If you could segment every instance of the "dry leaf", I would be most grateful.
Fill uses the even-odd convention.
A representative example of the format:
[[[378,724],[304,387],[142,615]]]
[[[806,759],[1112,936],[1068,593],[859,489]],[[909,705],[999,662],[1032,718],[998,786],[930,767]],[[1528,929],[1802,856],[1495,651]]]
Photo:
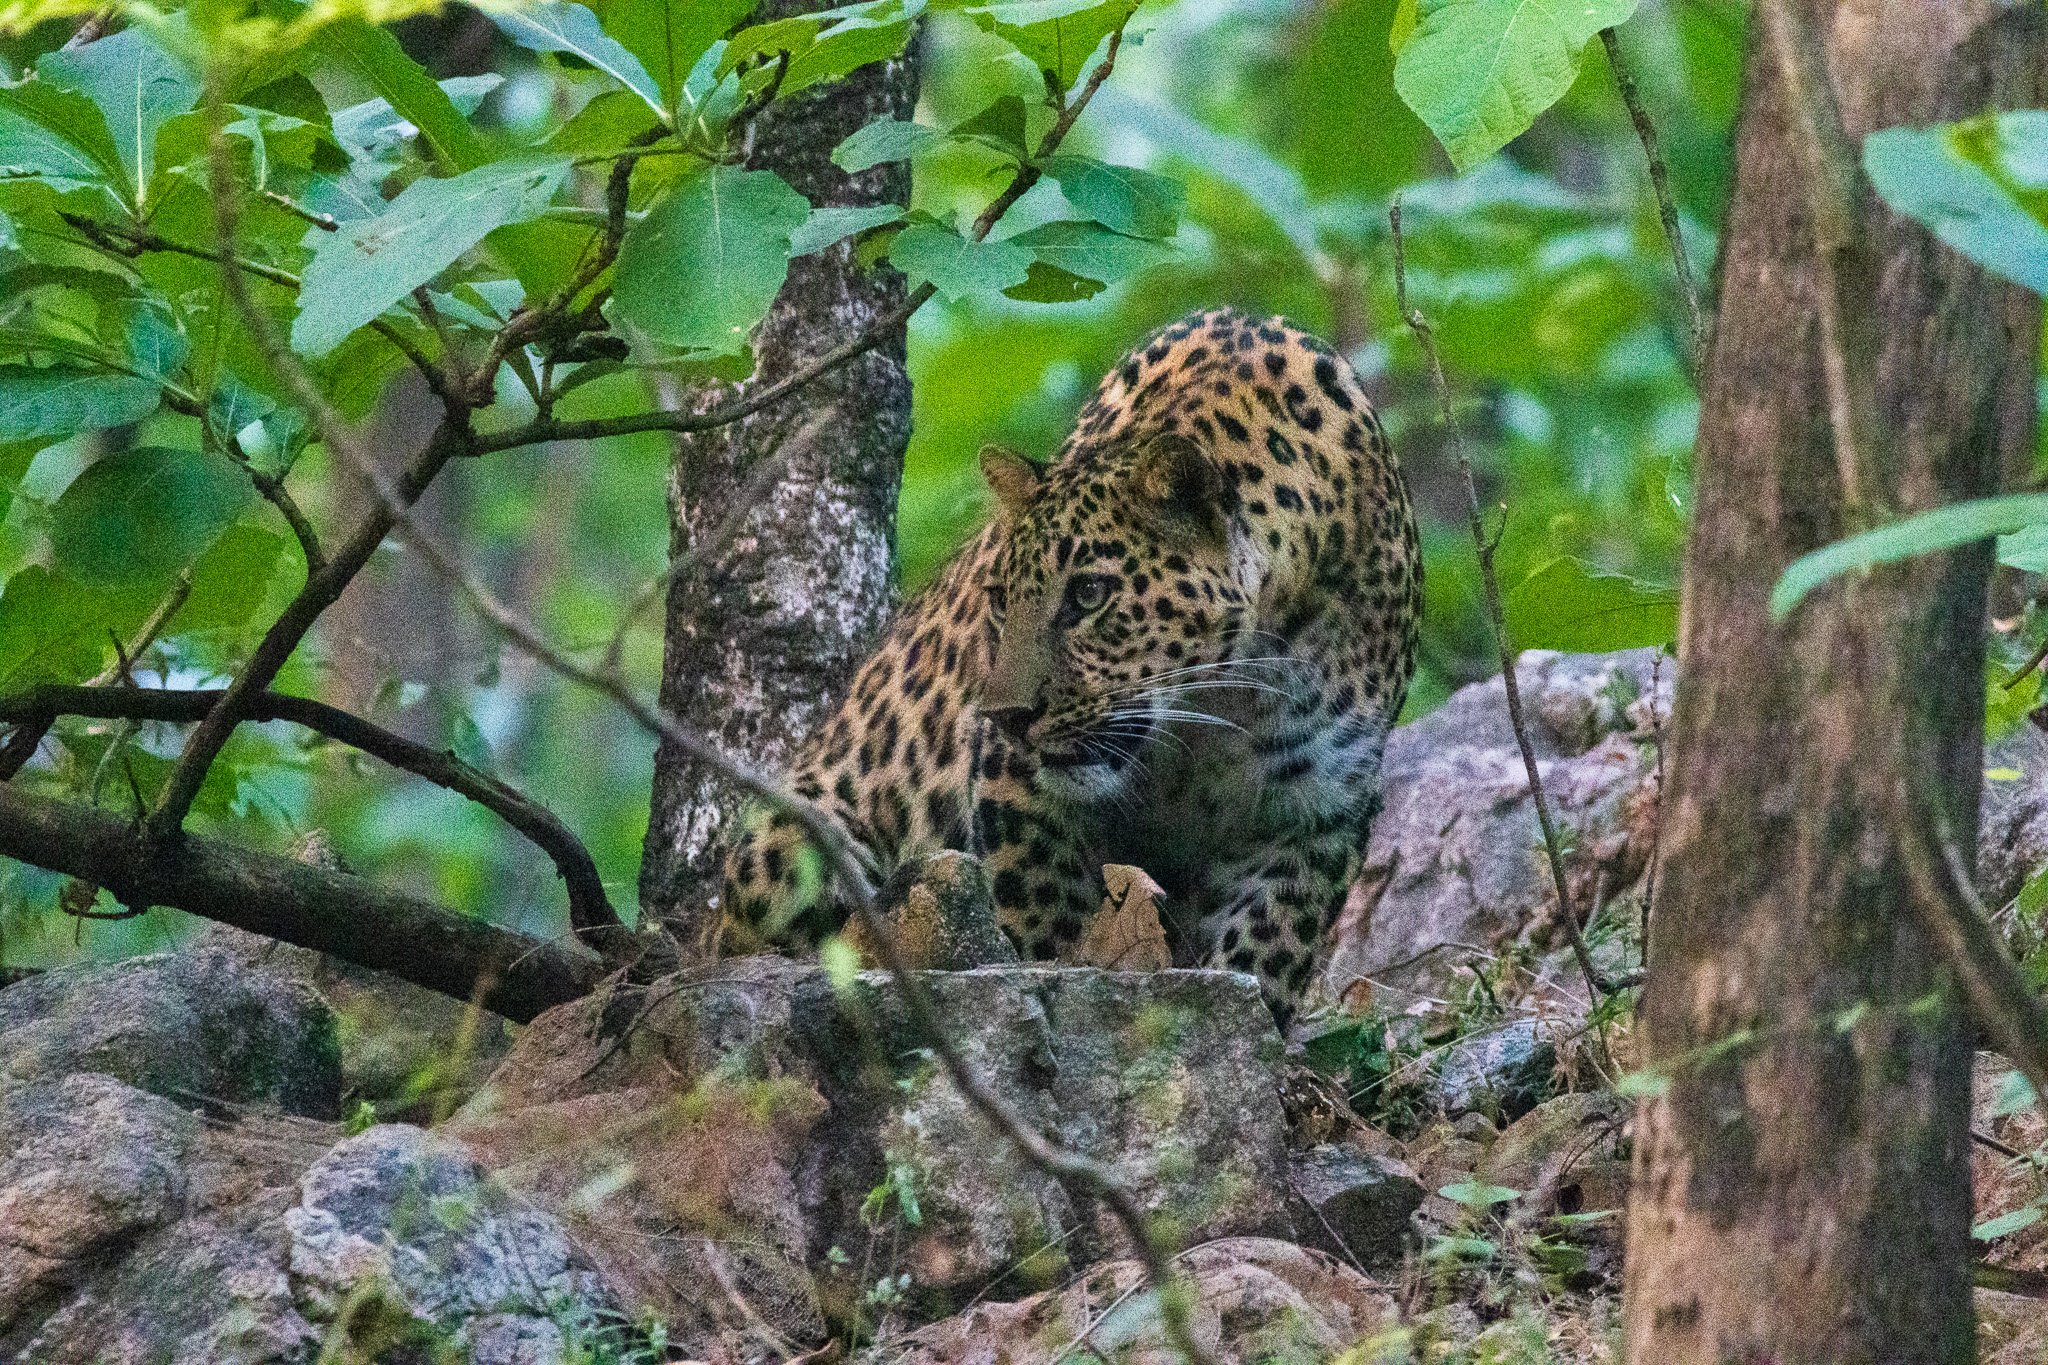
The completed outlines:
[[[1067,962],[1116,970],[1141,971],[1161,970],[1171,966],[1171,954],[1157,908],[1164,891],[1142,868],[1126,865],[1104,865],[1103,874],[1108,892],[1095,916],[1089,922],[1079,942],[1060,959]]]

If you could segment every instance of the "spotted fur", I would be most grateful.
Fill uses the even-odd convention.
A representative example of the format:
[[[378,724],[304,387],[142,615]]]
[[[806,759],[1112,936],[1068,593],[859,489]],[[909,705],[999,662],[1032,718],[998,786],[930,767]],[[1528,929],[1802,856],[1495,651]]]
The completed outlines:
[[[798,754],[790,783],[841,826],[876,886],[902,865],[941,848],[973,849],[988,861],[1002,927],[1026,957],[1050,957],[1074,943],[1101,898],[1103,863],[1139,864],[1164,885],[1176,960],[1255,972],[1277,1016],[1290,1014],[1351,878],[1377,805],[1383,741],[1412,674],[1422,577],[1417,534],[1395,457],[1351,367],[1321,342],[1283,323],[1223,310],[1192,316],[1158,333],[1107,375],[1054,464],[1044,468],[992,449],[982,459],[998,508],[993,522],[904,612],[835,715]],[[831,931],[840,917],[831,895],[817,896],[794,825],[774,819],[751,823],[727,859],[728,942],[799,944]]]

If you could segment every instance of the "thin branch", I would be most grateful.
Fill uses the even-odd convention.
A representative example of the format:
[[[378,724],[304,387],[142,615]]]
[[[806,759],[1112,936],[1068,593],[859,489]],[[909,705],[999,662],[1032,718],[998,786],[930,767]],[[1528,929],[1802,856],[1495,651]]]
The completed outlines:
[[[625,928],[607,895],[592,856],[578,838],[555,815],[503,781],[460,760],[453,754],[416,743],[341,709],[315,700],[266,691],[249,699],[243,719],[253,722],[288,720],[464,796],[496,814],[549,856],[566,887],[571,925],[579,937],[604,951]],[[0,697],[0,722],[43,723],[64,715],[135,721],[195,723],[207,716],[224,696],[224,689],[150,689],[127,687],[45,685]]]
[[[1494,559],[1497,537],[1487,536],[1472,463],[1457,422],[1448,385],[1427,318],[1408,304],[1400,201],[1397,195],[1389,210],[1398,309],[1423,350],[1468,499],[1469,522],[1479,564],[1486,615],[1502,671],[1509,718],[1522,757],[1558,901],[1558,915],[1578,965],[1594,999],[1608,992],[1608,985],[1592,961],[1572,905],[1562,851],[1526,723],[1516,673],[1515,653],[1508,639]]]
[[[1629,115],[1644,153],[1663,231],[1687,311],[1690,328],[1691,370],[1696,385],[1704,373],[1709,337],[1696,279],[1684,241],[1667,167],[1654,128],[1630,68],[1623,55],[1616,30],[1611,27],[1600,31],[1607,58],[1621,99]]]
[[[241,469],[259,494],[280,514],[300,546],[308,577],[325,568],[326,558],[317,531],[285,484],[284,479],[259,468],[243,449],[236,434],[216,432],[209,416],[203,412],[194,412],[201,424],[202,439],[217,444],[221,452]]]
[[[422,899],[371,885],[360,878],[195,835],[187,835],[174,858],[146,833],[110,812],[51,800],[0,784],[0,853],[107,889],[126,907],[167,906],[386,972],[460,1001],[479,1000],[484,1007],[522,1023],[554,1005],[580,998],[599,986],[607,969],[596,956],[464,916]]]

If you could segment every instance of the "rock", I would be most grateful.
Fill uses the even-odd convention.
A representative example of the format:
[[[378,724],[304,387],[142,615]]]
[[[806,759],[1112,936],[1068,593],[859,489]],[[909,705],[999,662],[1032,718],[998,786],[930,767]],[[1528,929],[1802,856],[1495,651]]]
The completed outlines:
[[[722,1312],[721,1274],[784,1335],[815,1340],[823,1323],[856,1317],[885,1262],[910,1279],[900,1290],[933,1312],[1010,1271],[1043,1285],[1124,1246],[1121,1230],[1097,1200],[1076,1198],[1023,1161],[926,1056],[887,977],[865,972],[838,991],[823,969],[769,957],[733,960],[652,986],[632,1043],[610,1051],[594,1038],[600,1002],[567,1005],[533,1022],[488,1090],[459,1117],[454,1128],[498,1166],[518,1171],[537,1203],[560,1212],[608,1271],[682,1313]],[[1119,973],[1073,968],[992,967],[920,977],[967,1064],[1023,1119],[1059,1143],[1118,1169],[1148,1212],[1165,1216],[1190,1241],[1285,1226],[1284,1128],[1274,1071],[1281,1045],[1250,978],[1223,972]],[[723,1267],[704,1262],[709,1243],[727,1248]]]
[[[272,1105],[288,1113],[329,1118],[338,1112],[340,1089],[339,1054],[334,1015],[314,987],[290,972],[255,970],[241,956],[215,945],[119,961],[59,967],[0,990],[0,1081],[54,1078],[77,1072],[101,1073],[176,1101]]]
[[[907,967],[915,969],[964,970],[979,966],[1018,962],[1016,950],[997,924],[990,878],[980,858],[946,849],[917,862],[904,864],[883,893],[882,902],[889,907],[882,916]],[[882,962],[859,920],[846,926],[845,937],[867,963],[879,966]]]
[[[1513,1120],[1526,1113],[1549,1094],[1557,1058],[1555,1048],[1538,1020],[1516,1018],[1471,1034],[1447,1046],[1439,1057],[1430,1089],[1432,1101],[1450,1119],[1476,1111],[1499,1123]]]
[[[1508,720],[1503,683],[1496,678],[1458,690],[1440,709],[1390,734],[1383,771],[1385,805],[1374,826],[1362,875],[1341,917],[1321,990],[1355,1008],[1377,991],[1388,1009],[1452,989],[1472,953],[1458,944],[1493,952],[1512,943],[1551,947],[1561,938],[1553,921],[1555,903],[1521,755]],[[1615,901],[1641,878],[1655,834],[1655,719],[1669,717],[1675,666],[1650,649],[1608,655],[1570,656],[1532,650],[1521,657],[1517,674],[1530,722],[1530,736],[1554,817],[1575,834],[1575,851],[1567,862],[1574,902],[1583,915],[1599,893]]]
[[[1421,1204],[1426,1191],[1408,1165],[1390,1156],[1370,1154],[1344,1144],[1322,1144],[1291,1157],[1290,1187],[1303,1209],[1295,1221],[1296,1240],[1369,1268],[1399,1263],[1410,1239],[1409,1218]]]
[[[619,1312],[596,1269],[577,1252],[555,1220],[510,1198],[460,1145],[408,1125],[383,1125],[341,1142],[315,1162],[301,1180],[302,1202],[283,1217],[289,1235],[288,1262],[294,1297],[310,1319],[373,1341],[455,1351],[478,1365],[538,1365],[566,1358],[565,1324]]]
[[[116,1254],[143,1232],[178,1216],[187,1190],[183,1161],[198,1126],[192,1116],[173,1104],[104,1075],[80,1074],[16,1085],[0,1091],[0,1283],[0,1334],[13,1324],[37,1298],[54,1294],[85,1263]]]
[[[1197,1246],[1179,1256],[1174,1265],[1191,1281],[1192,1332],[1221,1365],[1251,1365],[1255,1362],[1327,1360],[1396,1326],[1398,1311],[1393,1299],[1337,1259],[1283,1241],[1234,1237]],[[1123,1260],[1098,1266],[1076,1285],[1008,1303],[986,1303],[870,1350],[861,1358],[871,1365],[1046,1365],[1082,1357],[1069,1354],[1085,1335],[1092,1359],[1114,1360],[1132,1365],[1167,1365],[1182,1358],[1167,1343],[1154,1297],[1143,1291],[1144,1275],[1137,1261]]]

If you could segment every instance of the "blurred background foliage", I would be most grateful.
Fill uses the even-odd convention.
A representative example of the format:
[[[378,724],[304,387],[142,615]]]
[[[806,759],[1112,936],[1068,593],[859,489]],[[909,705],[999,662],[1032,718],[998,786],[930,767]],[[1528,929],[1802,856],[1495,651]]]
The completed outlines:
[[[1389,39],[1397,0],[1156,0],[1139,11],[1114,75],[1068,145],[1184,184],[1186,205],[1170,254],[1084,302],[1047,306],[993,297],[927,305],[909,330],[916,407],[898,543],[905,589],[915,590],[985,515],[973,456],[985,441],[1052,456],[1098,375],[1151,328],[1191,309],[1220,305],[1287,314],[1341,346],[1379,399],[1425,522],[1429,613],[1413,713],[1493,670],[1462,500],[1419,357],[1395,310],[1386,222],[1390,195],[1403,191],[1413,300],[1433,319],[1486,497],[1505,508],[1499,564],[1509,590],[1561,555],[1637,580],[1627,591],[1669,613],[1684,530],[1697,403],[1683,363],[1686,322],[1637,142],[1598,41],[1589,45],[1574,88],[1501,154],[1456,179],[1438,143],[1395,94]],[[649,795],[652,745],[611,706],[498,649],[442,585],[390,543],[279,680],[491,767],[553,808],[589,843],[617,903],[631,906]],[[232,820],[240,838],[279,847],[320,836],[351,869],[536,932],[558,929],[560,893],[549,865],[484,811],[449,793],[278,725],[242,727],[195,808],[199,827]],[[511,451],[452,471],[431,490],[422,512],[486,579],[563,643],[601,647],[627,601],[666,562],[666,438],[651,435]],[[1723,0],[1655,0],[1620,32],[1663,142],[1697,270],[1710,277],[1713,235],[1727,192],[1745,10]],[[597,76],[516,46],[476,11],[451,9],[398,24],[399,40],[440,78],[471,77],[477,126],[505,145],[533,138],[590,98]],[[194,924],[176,911],[91,923],[53,913],[59,878],[9,862],[0,868],[0,962],[22,964],[167,947]],[[1013,50],[959,15],[933,14],[924,26],[922,122],[948,128],[1006,93],[1041,99],[1041,77]],[[56,498],[105,439],[91,433],[38,451],[26,468],[0,467],[15,489],[0,531],[0,574],[36,560]],[[973,210],[992,193],[997,157],[954,140],[915,161],[913,208]],[[428,396],[408,373],[364,374],[358,405],[381,438],[410,449],[432,417]],[[202,686],[248,647],[248,625],[182,633],[161,662],[163,679]],[[317,448],[293,475],[311,514],[327,525],[359,495],[320,465]],[[609,413],[646,400],[633,378],[615,375],[564,401],[563,416]],[[629,635],[627,669],[651,694],[661,648],[656,612]],[[292,547],[228,539],[215,552],[269,556],[273,596],[298,582]],[[1049,180],[1016,207],[1005,231],[1070,216]],[[1534,615],[1570,592],[1522,609],[1521,633],[1598,647],[1600,638]],[[89,768],[112,726],[69,722],[63,761]],[[123,765],[166,763],[177,734],[143,728]],[[10,72],[57,44],[34,32],[0,46]]]

